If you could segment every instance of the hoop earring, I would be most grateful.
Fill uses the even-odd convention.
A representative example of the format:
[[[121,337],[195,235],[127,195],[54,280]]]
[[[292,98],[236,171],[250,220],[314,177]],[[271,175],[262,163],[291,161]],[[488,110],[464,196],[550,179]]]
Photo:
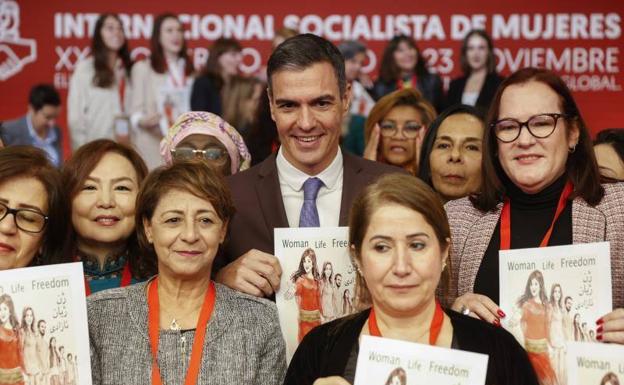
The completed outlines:
[[[569,153],[574,153],[577,145],[577,143],[576,143],[571,147],[569,149]]]

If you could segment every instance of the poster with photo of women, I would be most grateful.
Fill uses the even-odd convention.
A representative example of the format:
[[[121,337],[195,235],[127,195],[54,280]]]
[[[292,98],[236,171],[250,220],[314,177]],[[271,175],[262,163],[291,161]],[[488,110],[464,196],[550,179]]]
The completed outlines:
[[[30,385],[91,385],[91,376],[84,279],[82,263],[71,263],[0,271],[0,379],[11,379],[11,383]]]
[[[578,342],[570,342],[568,346],[567,359],[568,381],[567,385],[624,385],[624,346],[615,344],[594,344]]]
[[[369,336],[361,336],[360,346],[357,363],[354,385],[418,385],[425,384],[448,385],[485,385],[488,359],[488,355],[391,339]]]
[[[354,312],[354,299],[355,269],[351,262],[348,247],[348,227],[325,227],[321,228],[275,228],[275,254],[281,263],[282,275],[279,291],[275,295],[282,330],[287,346],[287,357],[289,361],[301,340],[314,327]]]
[[[525,249],[505,250],[500,251],[499,263],[500,283],[500,307],[508,315],[501,320],[503,326],[511,332],[525,349],[542,385],[552,385],[567,384],[566,354],[568,341],[595,342],[596,319],[612,310],[610,250],[608,242],[596,243]]]

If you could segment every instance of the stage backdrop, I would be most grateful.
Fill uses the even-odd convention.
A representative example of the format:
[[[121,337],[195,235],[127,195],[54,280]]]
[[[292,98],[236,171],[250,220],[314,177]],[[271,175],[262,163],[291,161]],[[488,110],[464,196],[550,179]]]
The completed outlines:
[[[211,41],[223,36],[236,38],[245,46],[242,72],[252,74],[260,71],[266,62],[275,30],[285,26],[323,36],[334,42],[355,38],[369,45],[369,61],[365,70],[376,76],[379,59],[386,42],[396,33],[408,34],[417,41],[431,69],[440,74],[447,85],[450,79],[460,74],[459,51],[462,37],[472,28],[486,29],[492,35],[496,48],[497,70],[504,75],[527,66],[547,67],[561,74],[573,91],[588,124],[594,133],[607,127],[624,127],[624,51],[623,25],[624,2],[615,0],[571,1],[563,0],[537,1],[516,0],[500,1],[473,1],[453,0],[424,2],[409,0],[379,1],[333,0],[299,1],[230,1],[226,2],[185,0],[170,2],[157,2],[150,0],[66,0],[60,1],[16,0],[0,0],[0,120],[7,120],[25,114],[29,87],[36,82],[54,83],[60,90],[65,101],[70,76],[77,62],[88,55],[94,24],[100,12],[112,11],[120,13],[134,58],[142,58],[149,54],[147,47],[155,16],[162,12],[176,12],[183,22],[191,56],[198,69],[205,62]],[[66,113],[64,108],[60,123],[65,129]]]

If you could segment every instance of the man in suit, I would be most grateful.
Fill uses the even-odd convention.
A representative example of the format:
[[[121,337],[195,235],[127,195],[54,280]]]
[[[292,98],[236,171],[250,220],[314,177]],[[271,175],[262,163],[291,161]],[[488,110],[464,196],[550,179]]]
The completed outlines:
[[[401,171],[397,168],[369,161],[341,151],[339,147],[342,120],[349,110],[351,91],[346,81],[343,57],[335,46],[327,40],[311,34],[303,34],[288,39],[275,50],[269,59],[267,69],[271,115],[276,124],[281,146],[278,152],[247,171],[233,175],[228,179],[237,211],[230,224],[229,240],[215,263],[216,280],[232,288],[257,296],[271,296],[279,287],[281,272],[280,263],[274,255],[274,227],[347,226],[350,204],[360,190],[384,173]]]
[[[45,84],[37,84],[30,90],[28,110],[26,115],[22,117],[4,124],[0,132],[0,138],[5,146],[18,145],[28,145],[40,148],[46,152],[52,163],[58,167],[62,162],[62,141],[60,129],[56,124],[56,120],[60,112],[61,106],[61,100],[59,94],[53,86]]]

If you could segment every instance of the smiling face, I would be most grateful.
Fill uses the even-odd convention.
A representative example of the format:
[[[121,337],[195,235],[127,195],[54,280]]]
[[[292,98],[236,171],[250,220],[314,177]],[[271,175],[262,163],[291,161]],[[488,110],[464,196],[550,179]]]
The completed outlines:
[[[219,246],[225,238],[227,226],[219,217],[211,203],[188,192],[179,190],[171,190],[161,197],[150,220],[144,219],[144,224],[146,236],[149,242],[153,244],[158,260],[158,268],[159,274],[166,274],[171,277],[195,279],[210,276],[213,261]]]
[[[413,210],[397,204],[385,204],[380,206],[373,212],[361,246],[361,270],[372,297],[374,306],[381,309],[387,314],[401,315],[418,313],[430,305],[435,298],[435,291],[441,276],[443,260],[447,259],[448,251],[442,249],[433,229],[421,214]]]
[[[92,247],[105,245],[116,247],[124,243],[134,230],[136,196],[138,192],[138,179],[136,171],[128,159],[121,155],[110,151],[104,155],[86,179],[78,193],[72,201],[72,223],[77,234],[78,248],[87,253]]]
[[[620,158],[618,154],[611,144],[605,143],[594,145],[594,150],[600,173],[603,176],[621,181],[624,181],[624,161]]]
[[[332,66],[326,62],[319,62],[301,70],[284,69],[272,74],[272,80],[271,115],[276,124],[284,156],[296,168],[309,175],[316,175],[328,167],[337,154],[343,117],[348,111],[350,99],[350,89],[348,85],[344,95],[340,95],[338,82]]]
[[[568,312],[571,310],[572,306],[572,300],[571,298],[567,298],[565,301],[565,307]]]
[[[184,40],[183,35],[183,30],[182,25],[177,19],[173,18],[168,18],[163,21],[160,31],[160,36],[159,40],[165,54],[179,54],[182,48]]]
[[[466,59],[468,64],[472,71],[476,71],[482,69],[487,66],[487,62],[489,51],[487,41],[482,37],[478,35],[474,34],[469,39],[467,43],[466,50]]]
[[[381,137],[381,156],[390,164],[409,169],[415,167],[417,150],[416,146],[420,143],[424,130],[422,127],[416,138],[412,139],[406,138],[403,132],[406,126],[414,125],[418,126],[423,124],[422,114],[414,107],[404,105],[395,107],[385,116],[379,124],[381,129],[385,124],[397,126],[395,134],[390,137]]]
[[[46,332],[46,328],[47,326],[45,321],[42,320],[38,322],[38,330],[41,336],[44,336]]]
[[[401,71],[407,73],[411,73],[414,69],[417,63],[418,59],[418,53],[416,49],[408,44],[406,41],[401,41],[398,45],[396,49],[393,54],[394,59],[396,64]]]
[[[522,127],[520,135],[517,139],[509,143],[498,142],[498,158],[503,170],[512,182],[525,193],[534,194],[541,191],[552,183],[564,173],[569,149],[577,144],[580,130],[573,124],[568,123],[562,118],[557,120],[557,124],[552,134],[545,138],[537,138],[530,134],[526,127]],[[562,113],[560,96],[544,83],[533,81],[509,86],[502,93],[498,119],[512,118],[523,122],[535,115],[549,113]]]
[[[28,233],[16,227],[14,214],[7,214],[0,222],[0,270],[4,270],[28,266],[36,254],[40,250],[45,229],[39,233]],[[48,195],[44,186],[39,180],[33,177],[19,177],[0,182],[0,202],[11,208],[18,209],[30,209],[46,215],[48,211]]]
[[[110,16],[105,19],[105,20],[100,31],[101,37],[103,42],[107,49],[113,52],[117,52],[121,48],[125,42],[125,38],[123,28],[121,22],[114,17]]]
[[[481,183],[481,170],[483,127],[483,123],[477,118],[469,114],[454,114],[445,119],[439,127],[429,158],[431,171],[431,178],[434,189],[446,200],[457,199],[478,191]]]

